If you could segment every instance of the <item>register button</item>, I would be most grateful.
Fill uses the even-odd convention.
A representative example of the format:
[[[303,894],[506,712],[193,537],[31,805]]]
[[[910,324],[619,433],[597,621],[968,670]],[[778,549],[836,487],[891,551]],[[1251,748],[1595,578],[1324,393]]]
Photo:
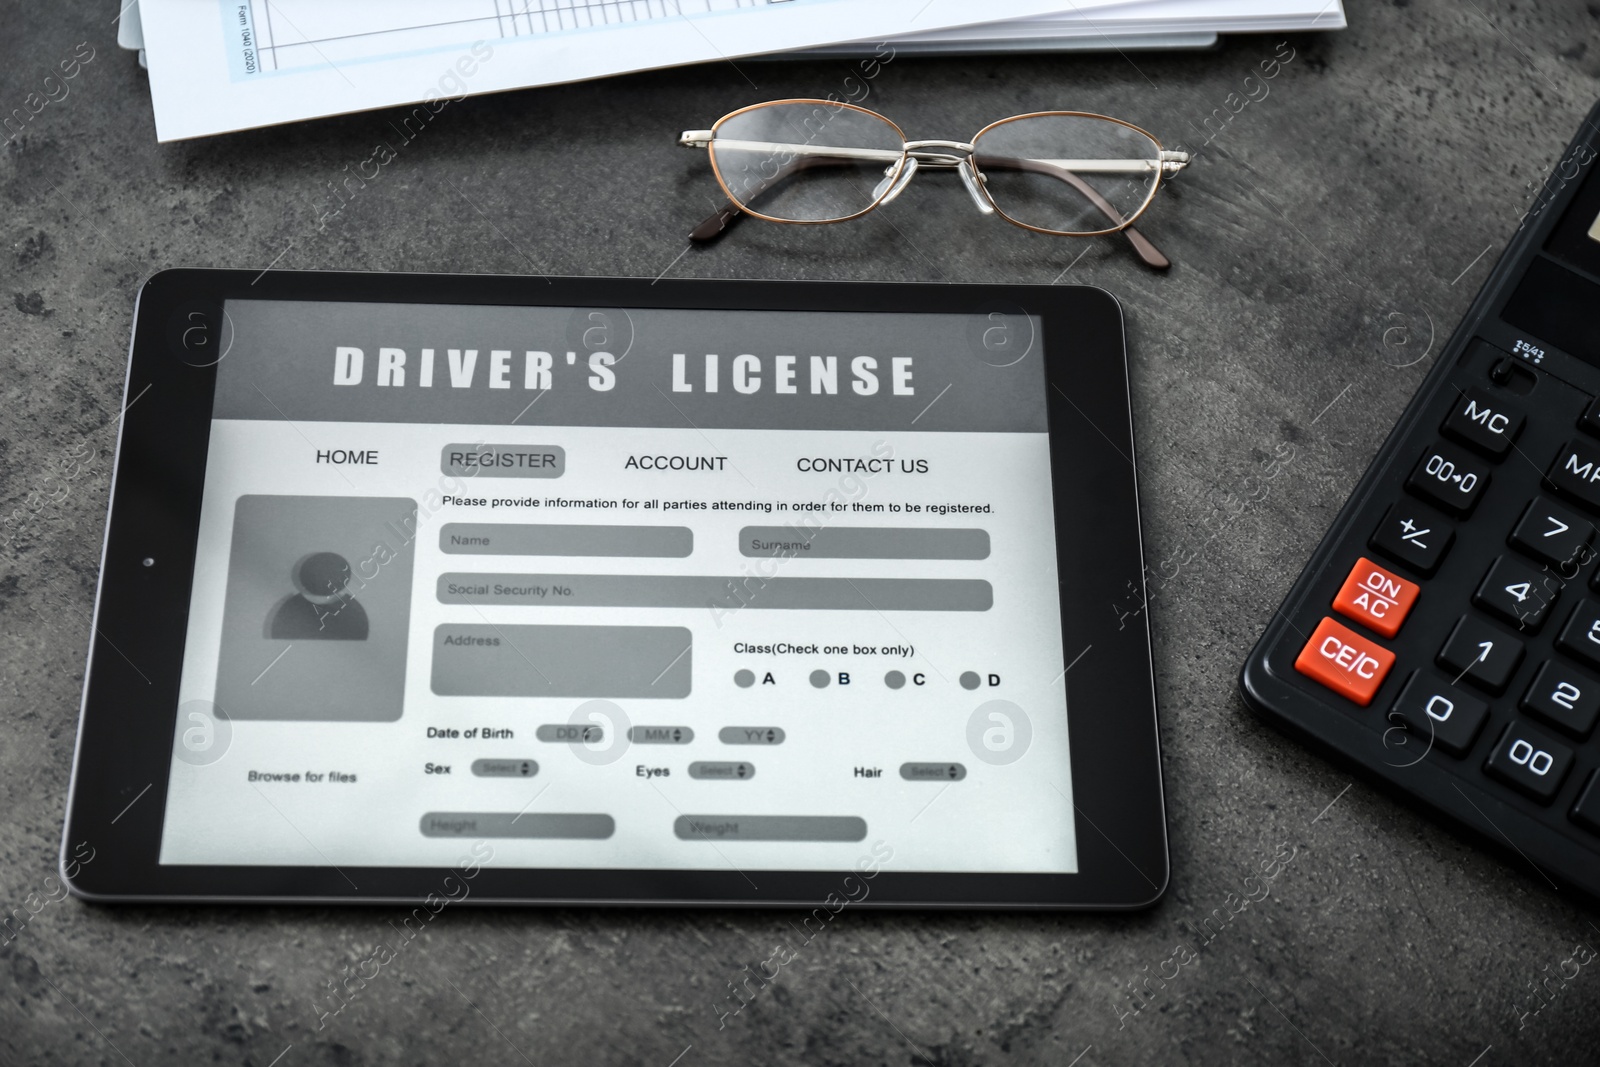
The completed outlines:
[[[483,443],[450,443],[441,452],[441,473],[459,478],[531,478],[552,479],[562,477],[565,469],[565,451],[560,446]]]
[[[1333,608],[1341,614],[1366,626],[1385,637],[1394,637],[1421,591],[1419,586],[1392,573],[1363,557],[1357,561],[1333,602]]]
[[[1369,705],[1395,661],[1394,653],[1352,631],[1331,618],[1325,617],[1298,656],[1294,665],[1296,670],[1361,706]]]

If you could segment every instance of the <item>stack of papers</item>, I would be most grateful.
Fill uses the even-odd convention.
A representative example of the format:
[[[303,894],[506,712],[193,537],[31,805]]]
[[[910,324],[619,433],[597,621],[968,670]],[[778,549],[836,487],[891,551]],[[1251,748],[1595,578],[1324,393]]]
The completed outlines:
[[[419,122],[464,95],[575,81],[646,69],[755,56],[849,56],[880,64],[897,56],[992,52],[1209,47],[1220,33],[1338,29],[1346,26],[1341,0],[1078,0],[1065,6],[1059,0],[874,0],[127,0],[119,24],[119,44],[138,51],[149,72],[159,140],[166,141],[401,104],[419,104]]]

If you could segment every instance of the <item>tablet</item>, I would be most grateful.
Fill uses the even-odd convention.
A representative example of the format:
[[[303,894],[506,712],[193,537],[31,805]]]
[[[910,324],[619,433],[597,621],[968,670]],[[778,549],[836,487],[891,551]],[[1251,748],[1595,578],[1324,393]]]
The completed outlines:
[[[1168,864],[1122,323],[1115,299],[1090,287],[668,281],[179,270],[155,274],[140,291],[63,849],[63,874],[86,899],[649,904],[1031,908],[1147,906],[1164,891]]]

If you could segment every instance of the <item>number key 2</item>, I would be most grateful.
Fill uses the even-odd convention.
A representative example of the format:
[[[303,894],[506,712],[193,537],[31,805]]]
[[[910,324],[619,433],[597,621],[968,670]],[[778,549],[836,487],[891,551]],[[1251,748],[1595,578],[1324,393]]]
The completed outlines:
[[[1462,450],[1448,444],[1436,444],[1424,453],[1406,483],[1408,490],[1436,504],[1455,515],[1464,516],[1470,512],[1489,481],[1489,472],[1486,466]]]
[[[1559,662],[1550,661],[1541,666],[1520,701],[1520,707],[1541,719],[1580,737],[1587,736],[1600,716],[1600,684]]]

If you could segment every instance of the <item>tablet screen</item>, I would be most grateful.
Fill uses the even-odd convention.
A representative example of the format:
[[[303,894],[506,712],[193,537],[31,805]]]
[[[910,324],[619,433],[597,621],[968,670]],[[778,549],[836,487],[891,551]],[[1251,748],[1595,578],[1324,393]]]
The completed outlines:
[[[1075,872],[1078,867],[1040,320],[1023,315],[568,308],[232,300],[226,302],[160,860],[163,864],[447,867],[472,848],[508,868],[846,870],[868,855],[906,872]]]

